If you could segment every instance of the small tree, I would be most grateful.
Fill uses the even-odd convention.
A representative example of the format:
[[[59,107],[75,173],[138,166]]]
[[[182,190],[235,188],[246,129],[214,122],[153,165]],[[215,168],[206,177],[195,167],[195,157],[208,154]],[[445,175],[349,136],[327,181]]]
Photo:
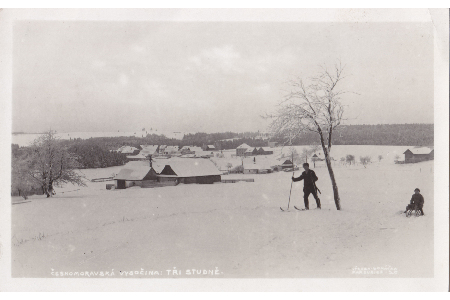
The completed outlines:
[[[380,163],[383,158],[383,156],[382,155],[378,155],[378,159]]]
[[[231,163],[227,163],[226,166],[228,170],[229,173],[231,168],[232,168],[232,164]]]
[[[347,163],[347,164],[351,165],[353,161],[354,164],[355,163],[355,159],[354,155],[352,155],[348,154],[345,159]]]
[[[366,156],[362,157],[360,155],[360,160],[361,164],[363,164],[364,168],[366,168],[366,164],[367,165],[371,162],[371,158],[370,156]]]
[[[55,134],[55,132],[50,130],[35,140],[31,147],[31,152],[27,159],[27,175],[37,184],[42,187],[45,194],[50,198],[53,194],[54,186],[65,183],[70,183],[85,186],[84,177],[76,171],[79,165],[75,156],[66,149],[59,141]]]
[[[400,158],[400,157],[397,153],[394,158],[396,159],[393,161],[397,162]]]
[[[343,166],[345,164],[346,158],[345,157],[341,157],[340,160],[340,162]]]

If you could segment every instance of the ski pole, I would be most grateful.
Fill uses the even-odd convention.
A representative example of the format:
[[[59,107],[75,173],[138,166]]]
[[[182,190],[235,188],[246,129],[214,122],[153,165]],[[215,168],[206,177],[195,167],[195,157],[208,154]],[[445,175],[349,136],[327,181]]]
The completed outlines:
[[[289,208],[291,195],[292,189],[293,180],[291,178],[290,196],[289,194],[288,210]],[[293,170],[293,174],[292,177],[294,177],[295,170],[294,172]]]

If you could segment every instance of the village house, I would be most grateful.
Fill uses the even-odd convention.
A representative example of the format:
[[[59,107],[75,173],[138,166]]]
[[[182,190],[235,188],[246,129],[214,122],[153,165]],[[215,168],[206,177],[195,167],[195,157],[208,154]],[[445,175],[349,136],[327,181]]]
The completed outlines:
[[[164,150],[163,154],[168,155],[174,155],[178,153],[178,146],[167,146]]]
[[[273,154],[273,150],[271,148],[267,147],[260,147],[258,150],[258,155],[268,155]]]
[[[114,178],[115,184],[115,189],[124,189],[135,186],[142,186],[146,181],[150,181],[157,182],[157,174],[155,170],[151,167],[142,165],[143,166],[137,165],[129,166],[122,169],[120,171]]]
[[[222,173],[216,167],[210,160],[206,159],[197,158],[195,159],[185,159],[174,161],[170,161],[168,165],[167,163],[158,176],[158,182],[172,181],[172,182],[188,184],[192,183],[207,184],[211,184],[215,182],[220,182]]]
[[[202,149],[204,150],[202,151],[215,151],[217,150],[215,146],[213,145],[203,145]]]
[[[294,166],[291,160],[285,160],[281,165],[282,170],[287,169],[295,167]]]
[[[157,145],[141,145],[142,151],[141,149],[140,154],[147,155],[157,155],[159,152],[159,146]]]
[[[258,164],[253,163],[255,164],[249,163],[251,164],[244,164],[244,169],[243,173],[246,174],[263,174],[270,173],[272,172],[272,168],[267,166],[265,166]]]
[[[135,155],[139,153],[139,149],[135,147],[129,146],[122,146],[116,151],[123,154],[131,154]]]
[[[201,147],[191,146],[183,146],[180,150],[180,151],[182,155],[193,154],[197,154],[202,153],[204,152]]]
[[[435,159],[434,158],[434,149],[431,149],[427,147],[421,147],[423,148],[418,148],[408,149],[403,153],[405,156],[405,163],[414,163],[422,161],[431,160]]]
[[[244,143],[245,144],[242,144],[236,148],[236,156],[244,156],[246,151],[247,151],[247,149],[251,148],[250,146]]]
[[[149,158],[150,157],[158,155],[158,146],[156,145],[141,145],[142,150],[139,153],[139,154],[131,156],[132,155],[127,156],[127,159],[130,161],[135,161],[148,160]]]
[[[251,148],[247,149],[245,153],[243,154],[246,156],[254,156],[258,155],[258,150],[255,146],[255,148]]]

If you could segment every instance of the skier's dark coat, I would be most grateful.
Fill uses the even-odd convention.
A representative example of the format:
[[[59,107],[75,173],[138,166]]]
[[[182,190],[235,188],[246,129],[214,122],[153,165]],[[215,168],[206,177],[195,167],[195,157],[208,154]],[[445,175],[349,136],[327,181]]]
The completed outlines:
[[[294,178],[293,179],[294,182],[304,180],[304,190],[308,190],[315,191],[315,186],[314,182],[318,180],[318,178],[313,170],[310,169],[307,174],[306,171],[303,171],[300,177]]]
[[[420,194],[413,194],[411,199],[410,201],[410,205],[415,206],[419,207],[417,208],[422,208],[424,204],[424,199],[422,195]]]

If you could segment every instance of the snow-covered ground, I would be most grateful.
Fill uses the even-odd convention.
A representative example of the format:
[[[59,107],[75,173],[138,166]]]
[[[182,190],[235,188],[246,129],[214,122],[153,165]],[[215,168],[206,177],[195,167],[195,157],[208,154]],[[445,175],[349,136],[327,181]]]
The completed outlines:
[[[322,210],[296,211],[292,206],[303,207],[302,182],[294,183],[289,212],[281,212],[280,206],[287,209],[292,173],[226,175],[222,178],[254,178],[256,182],[204,185],[196,184],[144,189],[139,187],[112,191],[104,189],[107,182],[96,183],[89,182],[87,187],[68,186],[57,189],[55,197],[48,199],[43,196],[31,196],[31,202],[12,205],[12,272],[14,277],[52,277],[58,272],[68,272],[64,277],[83,277],[69,272],[110,272],[114,268],[115,277],[130,277],[129,272],[133,271],[133,277],[363,277],[433,277],[433,216],[434,212],[433,189],[433,161],[396,166],[390,158],[369,165],[343,166],[336,162],[334,168],[343,210],[336,211],[330,180],[326,167],[318,166],[314,169],[319,178],[318,185],[321,191]],[[395,151],[402,152],[409,147],[357,146],[334,146],[333,155],[338,158],[347,154],[364,155],[391,157]],[[425,216],[407,218],[399,212],[408,204],[415,187],[420,188],[425,199]],[[119,171],[120,167],[83,171],[88,178],[108,177]],[[384,272],[380,274],[354,274],[365,269]],[[201,270],[202,274],[188,275],[186,270]],[[310,207],[315,208],[315,200],[310,195]]]

